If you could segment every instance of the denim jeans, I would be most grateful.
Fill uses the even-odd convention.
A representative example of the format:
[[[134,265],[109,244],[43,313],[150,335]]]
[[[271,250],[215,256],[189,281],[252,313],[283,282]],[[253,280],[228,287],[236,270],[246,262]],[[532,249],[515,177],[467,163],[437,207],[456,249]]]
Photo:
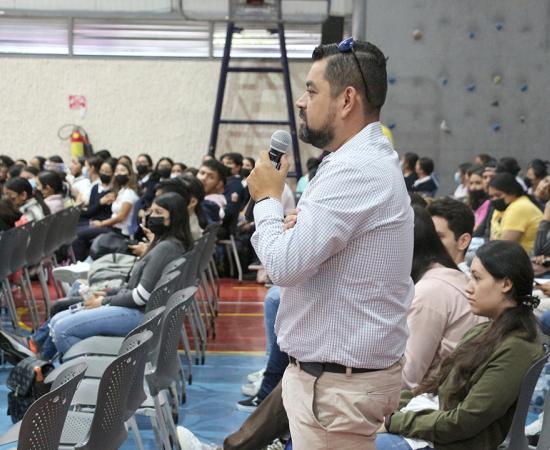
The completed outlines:
[[[411,448],[402,436],[394,434],[386,433],[379,433],[376,438],[376,450],[411,450]],[[424,447],[427,449],[430,447]]]
[[[289,364],[288,355],[280,350],[280,349],[275,339],[272,345],[267,364],[260,389],[257,396],[261,401],[268,396],[281,380],[286,368]]]
[[[276,342],[276,337],[274,327],[277,313],[280,301],[280,287],[276,286],[272,286],[268,291],[264,299],[264,322],[266,338],[266,350],[268,357],[274,342]]]
[[[135,308],[131,308],[105,305],[92,309],[82,309],[75,311],[68,310],[59,313],[52,318],[50,322],[50,333],[59,353],[64,353],[78,342],[86,338],[97,335],[116,336],[125,336],[141,322],[143,318],[143,312]]]
[[[550,311],[546,311],[542,316],[540,320],[541,320],[541,325],[542,329],[545,334],[550,335]]]

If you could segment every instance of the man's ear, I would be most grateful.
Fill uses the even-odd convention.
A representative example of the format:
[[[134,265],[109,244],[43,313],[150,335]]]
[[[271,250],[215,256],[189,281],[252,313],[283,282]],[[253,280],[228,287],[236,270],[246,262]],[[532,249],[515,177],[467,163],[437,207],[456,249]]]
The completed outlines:
[[[341,106],[340,117],[343,119],[349,116],[355,108],[360,107],[359,92],[352,86],[347,86],[340,95],[340,108]]]
[[[472,238],[472,236],[468,233],[464,233],[459,237],[457,241],[458,249],[461,251],[466,252],[471,242]]]

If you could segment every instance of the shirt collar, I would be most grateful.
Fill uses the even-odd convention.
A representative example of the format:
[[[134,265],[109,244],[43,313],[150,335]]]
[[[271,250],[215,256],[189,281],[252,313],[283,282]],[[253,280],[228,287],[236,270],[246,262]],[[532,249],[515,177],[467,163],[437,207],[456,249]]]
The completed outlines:
[[[422,178],[418,179],[414,182],[414,186],[416,186],[422,183],[429,181],[431,178],[431,176],[429,175]]]

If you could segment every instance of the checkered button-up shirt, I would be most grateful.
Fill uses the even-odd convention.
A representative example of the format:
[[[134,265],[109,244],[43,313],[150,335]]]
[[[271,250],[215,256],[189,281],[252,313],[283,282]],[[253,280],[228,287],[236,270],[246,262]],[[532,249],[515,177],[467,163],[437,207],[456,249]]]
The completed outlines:
[[[292,229],[284,231],[282,206],[277,200],[269,199],[257,204],[254,210],[256,231],[252,238],[253,245],[274,284],[283,287],[275,329],[281,350],[303,362],[332,362],[351,367],[379,369],[391,366],[403,355],[408,334],[406,317],[415,290],[410,276],[413,248],[413,214],[396,153],[376,122],[370,124],[341,147],[324,159],[300,200],[297,222]]]

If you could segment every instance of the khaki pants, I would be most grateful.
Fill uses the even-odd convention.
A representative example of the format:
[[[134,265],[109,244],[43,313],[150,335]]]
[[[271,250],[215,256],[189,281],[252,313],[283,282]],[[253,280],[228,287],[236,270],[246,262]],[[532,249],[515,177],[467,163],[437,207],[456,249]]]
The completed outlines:
[[[372,372],[353,374],[349,375],[325,372],[317,379],[292,364],[287,367],[282,382],[283,403],[288,416],[294,450],[375,450],[376,432],[384,420],[385,416],[395,411],[399,403],[401,384],[402,363],[398,362],[388,369]]]

